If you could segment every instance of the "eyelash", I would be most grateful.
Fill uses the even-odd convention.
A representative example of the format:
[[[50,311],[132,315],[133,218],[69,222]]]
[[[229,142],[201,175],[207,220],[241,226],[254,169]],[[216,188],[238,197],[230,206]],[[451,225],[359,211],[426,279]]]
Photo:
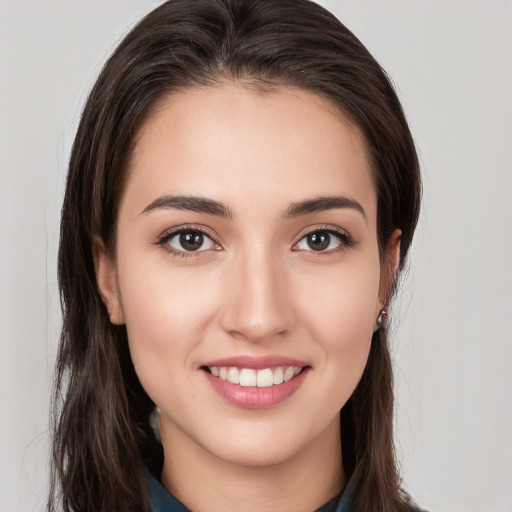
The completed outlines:
[[[208,250],[187,251],[183,251],[172,248],[168,242],[173,238],[184,233],[200,233],[211,240],[218,248],[219,246],[215,239],[215,235],[208,229],[201,226],[191,225],[189,226],[182,226],[176,229],[172,229],[163,233],[156,241],[155,245],[162,247],[167,252],[174,256],[183,257],[194,257],[198,253],[207,252]],[[212,250],[221,250],[216,248]]]
[[[156,239],[155,245],[159,246],[172,255],[180,257],[193,257],[200,253],[209,251],[211,249],[206,249],[194,251],[177,250],[170,246],[169,241],[180,234],[187,233],[200,233],[204,236],[210,239],[212,243],[216,245],[215,251],[221,250],[220,245],[216,240],[214,233],[210,230],[202,226],[189,225],[191,226],[184,226],[174,229],[165,232]],[[345,231],[335,226],[329,225],[315,227],[299,234],[298,239],[292,246],[292,251],[298,252],[302,249],[296,249],[297,245],[308,236],[317,233],[326,233],[330,235],[334,235],[340,242],[339,246],[333,249],[325,251],[325,250],[317,251],[311,250],[305,251],[315,256],[319,256],[347,250],[354,246],[355,242],[351,236]]]
[[[348,232],[336,226],[330,225],[325,225],[321,226],[316,226],[312,229],[308,228],[306,231],[299,233],[297,242],[293,244],[292,250],[298,251],[301,249],[294,249],[300,242],[310,235],[317,233],[326,233],[330,235],[334,235],[340,242],[339,246],[331,250],[315,251],[313,250],[305,251],[316,257],[335,253],[345,251],[355,246],[355,242]]]

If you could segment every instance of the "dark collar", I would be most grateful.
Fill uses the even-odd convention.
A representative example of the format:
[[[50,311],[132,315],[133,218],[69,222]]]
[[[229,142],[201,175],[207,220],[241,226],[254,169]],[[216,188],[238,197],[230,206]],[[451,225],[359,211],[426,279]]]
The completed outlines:
[[[148,489],[152,512],[190,512],[186,507],[169,493],[154,476],[148,474]],[[318,509],[316,512],[350,512],[350,493],[347,488],[340,495],[334,498]]]

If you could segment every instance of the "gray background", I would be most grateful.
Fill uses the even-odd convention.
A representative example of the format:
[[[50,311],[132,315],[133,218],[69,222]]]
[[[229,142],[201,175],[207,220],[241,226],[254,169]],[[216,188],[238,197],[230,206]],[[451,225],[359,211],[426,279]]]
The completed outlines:
[[[338,15],[367,45],[395,81],[419,148],[424,174],[424,206],[412,253],[410,272],[394,310],[397,401],[397,445],[405,487],[425,507],[434,512],[512,512],[512,340],[510,321],[512,278],[512,210],[510,196],[512,180],[512,2],[464,0],[330,1],[320,2]],[[43,511],[47,473],[48,400],[60,320],[55,271],[60,203],[70,146],[84,98],[106,57],[126,30],[156,2],[139,0],[94,1],[0,1],[0,389],[0,512]]]

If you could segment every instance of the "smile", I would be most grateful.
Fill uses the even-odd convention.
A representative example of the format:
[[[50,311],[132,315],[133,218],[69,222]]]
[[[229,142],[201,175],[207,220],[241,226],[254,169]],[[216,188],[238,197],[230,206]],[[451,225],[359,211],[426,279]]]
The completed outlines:
[[[307,362],[277,355],[271,355],[262,357],[243,356],[231,357],[208,362],[201,367],[202,373],[213,390],[231,405],[246,409],[266,409],[274,407],[288,399],[298,391],[312,368]]]
[[[283,384],[283,382],[287,382],[302,371],[303,367],[293,366],[259,369],[230,367],[224,366],[212,366],[207,368],[212,375],[230,383],[244,387],[270,387]]]

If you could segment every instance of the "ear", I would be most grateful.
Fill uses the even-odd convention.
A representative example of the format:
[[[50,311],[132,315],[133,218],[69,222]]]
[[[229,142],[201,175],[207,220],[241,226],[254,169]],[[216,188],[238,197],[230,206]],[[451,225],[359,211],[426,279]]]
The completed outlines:
[[[103,241],[98,237],[94,237],[93,242],[93,255],[95,267],[96,279],[99,293],[107,309],[111,323],[117,325],[125,324],[124,315],[121,306],[118,289],[116,275],[116,267],[114,263],[106,250]]]
[[[381,307],[385,309],[388,307],[393,285],[394,279],[399,266],[400,260],[401,230],[396,229],[392,234],[389,241],[383,263],[381,273],[379,296]]]

